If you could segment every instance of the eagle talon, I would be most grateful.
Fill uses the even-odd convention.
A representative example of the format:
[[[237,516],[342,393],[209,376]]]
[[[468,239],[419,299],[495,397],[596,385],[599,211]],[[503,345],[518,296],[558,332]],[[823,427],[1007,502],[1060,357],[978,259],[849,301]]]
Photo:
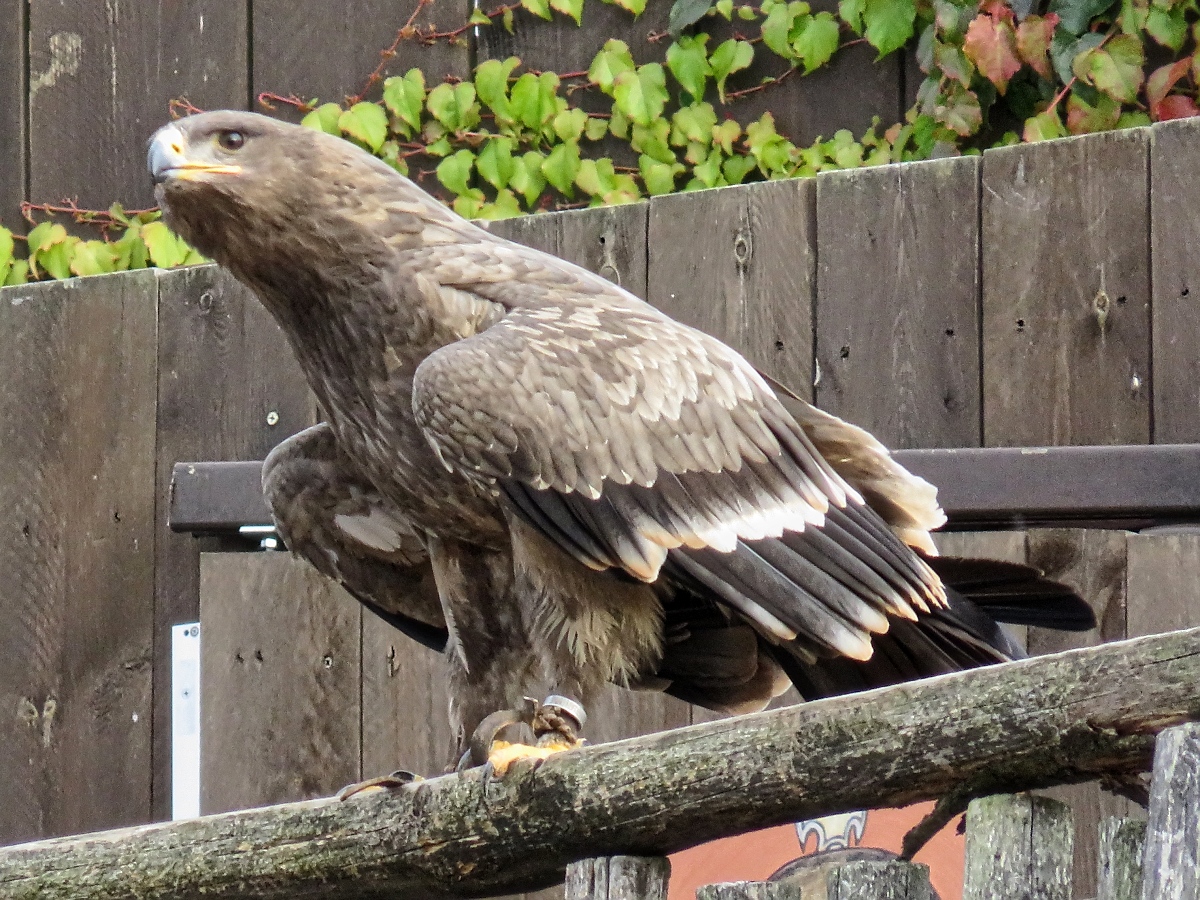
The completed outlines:
[[[468,752],[473,766],[482,766],[489,762],[491,749],[496,743],[496,737],[503,729],[513,725],[522,724],[533,726],[538,709],[537,701],[526,697],[521,708],[499,710],[485,717],[475,729],[470,739]],[[459,769],[463,768],[463,760],[460,760]]]
[[[388,775],[381,776],[345,786],[335,794],[335,798],[340,801],[344,801],[356,795],[374,793],[387,790],[394,790],[409,784],[425,780],[420,776],[406,770],[398,770]]]
[[[497,777],[505,776],[510,766],[519,760],[532,760],[535,768],[548,758],[558,753],[579,748],[584,742],[578,739],[567,743],[560,738],[534,746],[497,740],[492,745],[488,760],[493,775]]]

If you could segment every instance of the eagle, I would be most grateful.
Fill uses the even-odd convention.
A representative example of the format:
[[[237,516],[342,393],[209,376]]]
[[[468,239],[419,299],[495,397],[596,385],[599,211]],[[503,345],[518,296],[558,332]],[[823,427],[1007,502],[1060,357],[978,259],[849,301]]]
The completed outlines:
[[[660,691],[726,714],[760,710],[792,685],[807,700],[1020,658],[1024,653],[998,621],[1081,630],[1095,625],[1090,607],[1074,593],[1022,565],[938,557],[929,533],[945,522],[934,487],[903,469],[872,435],[803,401],[717,339],[676,321],[612,282],[559,258],[506,240],[460,217],[385,163],[346,140],[256,114],[216,110],[166,124],[150,140],[148,163],[167,225],[249,288],[277,320],[323,410],[325,421],[280,443],[264,464],[264,491],[285,544],[403,632],[447,655],[454,762],[463,754],[502,770],[511,760],[577,746],[590,702],[605,684]],[[490,746],[497,726],[520,719],[534,724],[540,747]]]

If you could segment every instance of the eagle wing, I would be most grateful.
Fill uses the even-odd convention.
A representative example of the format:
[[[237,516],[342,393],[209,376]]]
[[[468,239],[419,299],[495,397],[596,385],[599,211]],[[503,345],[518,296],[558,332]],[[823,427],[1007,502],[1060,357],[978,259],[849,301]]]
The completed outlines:
[[[864,660],[871,655],[870,634],[888,631],[888,614],[909,619],[946,601],[937,576],[901,542],[822,455],[763,378],[736,352],[707,335],[676,322],[609,283],[559,261],[497,277],[506,249],[484,282],[453,279],[452,290],[469,290],[510,310],[495,325],[432,353],[415,373],[413,401],[417,419],[443,463],[465,477],[494,483],[512,510],[581,562],[594,569],[618,569],[649,583],[664,575],[710,591],[776,641],[809,658],[838,654]]]

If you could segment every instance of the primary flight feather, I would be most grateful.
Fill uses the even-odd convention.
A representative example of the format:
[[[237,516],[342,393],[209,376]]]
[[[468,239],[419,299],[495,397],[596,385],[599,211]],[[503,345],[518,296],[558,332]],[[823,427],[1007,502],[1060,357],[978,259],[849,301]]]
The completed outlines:
[[[484,719],[539,690],[555,696],[551,724],[571,739],[588,701],[605,682],[662,691],[729,713],[761,708],[790,684],[811,698],[1010,659],[1021,653],[985,610],[1025,623],[1091,628],[1091,612],[1076,596],[1019,565],[946,563],[933,555],[929,532],[944,522],[932,486],[904,471],[870,435],[797,399],[716,339],[681,324],[603,278],[553,256],[502,239],[460,218],[379,160],[341,139],[249,113],[213,111],[160,128],[150,143],[149,163],[168,225],[250,287],[282,326],[329,421],[281,443],[266,462],[263,484],[287,544],[415,639],[447,651],[458,751]]]

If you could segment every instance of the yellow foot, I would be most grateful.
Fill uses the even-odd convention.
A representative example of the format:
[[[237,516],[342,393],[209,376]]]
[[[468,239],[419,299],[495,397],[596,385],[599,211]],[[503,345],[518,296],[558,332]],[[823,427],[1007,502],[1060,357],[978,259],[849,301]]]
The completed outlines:
[[[377,777],[360,782],[348,785],[337,792],[335,798],[343,802],[351,797],[366,794],[371,794],[383,791],[394,790],[405,785],[424,780],[419,776],[407,771],[398,771],[390,775]]]
[[[488,759],[496,776],[503,776],[514,762],[523,759],[533,759],[540,762],[555,754],[583,746],[582,740],[575,743],[553,742],[541,747],[503,741],[494,741],[491,745]]]

